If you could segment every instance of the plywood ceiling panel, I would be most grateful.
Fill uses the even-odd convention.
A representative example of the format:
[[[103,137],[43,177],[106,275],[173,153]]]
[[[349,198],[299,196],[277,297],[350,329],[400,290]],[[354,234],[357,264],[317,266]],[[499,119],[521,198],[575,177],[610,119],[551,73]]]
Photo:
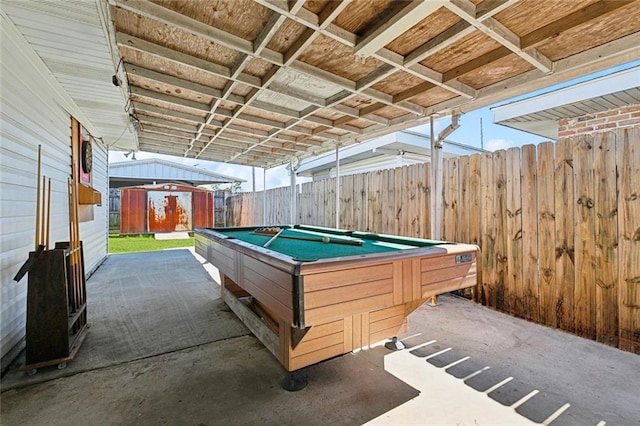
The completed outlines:
[[[209,159],[226,154],[218,160],[263,167],[270,167],[325,150],[427,122],[430,115],[466,111],[588,73],[640,58],[640,0],[576,0],[561,2],[553,0],[450,0],[435,4],[396,0],[290,1],[254,0],[185,2],[169,0],[110,0],[111,35],[130,75],[128,81],[129,95],[142,113],[147,112],[153,120],[146,125],[162,128],[162,108],[167,111],[165,131],[180,132],[190,139],[181,155]],[[225,143],[234,138],[248,146],[236,151],[225,150]],[[162,151],[162,142],[154,142],[154,149]],[[167,152],[175,152],[177,147],[167,144]]]

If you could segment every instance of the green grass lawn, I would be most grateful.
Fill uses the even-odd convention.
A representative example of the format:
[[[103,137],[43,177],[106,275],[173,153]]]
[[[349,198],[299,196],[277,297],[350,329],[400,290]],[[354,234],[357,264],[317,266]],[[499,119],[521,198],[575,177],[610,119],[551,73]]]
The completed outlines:
[[[153,235],[115,235],[111,234],[108,239],[108,249],[109,253],[119,253],[136,252],[157,251],[172,248],[193,247],[194,243],[194,238],[171,240],[158,240],[154,239]]]

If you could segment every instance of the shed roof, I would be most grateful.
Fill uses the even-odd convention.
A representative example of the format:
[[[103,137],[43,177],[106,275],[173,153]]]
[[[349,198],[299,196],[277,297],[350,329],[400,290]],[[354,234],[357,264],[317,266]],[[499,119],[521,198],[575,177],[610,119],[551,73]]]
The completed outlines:
[[[114,163],[109,163],[109,175],[110,187],[115,188],[124,186],[139,185],[143,184],[181,182],[194,186],[208,184],[242,182],[245,180],[220,174],[201,168],[155,158],[152,159],[129,161]]]
[[[633,104],[640,104],[640,66],[632,68],[536,96],[519,101],[492,108],[495,123],[532,133],[555,140],[558,136],[558,119],[569,118],[600,112]]]
[[[153,184],[141,185],[137,185],[122,187],[121,190],[134,189],[140,189],[152,191],[167,191],[190,192],[211,192],[213,191],[204,188],[200,188],[188,185],[181,184],[176,182],[165,182],[167,183]]]

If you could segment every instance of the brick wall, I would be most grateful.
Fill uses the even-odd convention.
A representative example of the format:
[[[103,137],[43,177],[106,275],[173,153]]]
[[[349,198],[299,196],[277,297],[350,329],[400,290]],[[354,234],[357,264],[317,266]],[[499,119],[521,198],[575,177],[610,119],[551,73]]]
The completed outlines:
[[[585,115],[578,117],[567,119],[563,119],[559,121],[558,136],[559,139],[584,134],[589,134],[605,132],[618,128],[633,127],[640,127],[640,104],[633,104],[621,108],[609,110],[598,113]]]

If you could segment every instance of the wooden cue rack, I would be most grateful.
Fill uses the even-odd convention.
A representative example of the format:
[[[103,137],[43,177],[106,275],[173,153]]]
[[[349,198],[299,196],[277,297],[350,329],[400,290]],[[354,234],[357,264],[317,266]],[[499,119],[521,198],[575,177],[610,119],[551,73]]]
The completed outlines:
[[[55,248],[42,251],[34,263],[28,275],[26,338],[26,361],[23,369],[34,372],[38,368],[57,364],[59,368],[64,368],[67,362],[74,358],[87,332],[86,287],[83,252],[81,243],[74,254],[69,242],[57,242]],[[81,260],[80,264],[74,264],[74,256]],[[37,252],[32,252],[29,256],[34,256]]]

